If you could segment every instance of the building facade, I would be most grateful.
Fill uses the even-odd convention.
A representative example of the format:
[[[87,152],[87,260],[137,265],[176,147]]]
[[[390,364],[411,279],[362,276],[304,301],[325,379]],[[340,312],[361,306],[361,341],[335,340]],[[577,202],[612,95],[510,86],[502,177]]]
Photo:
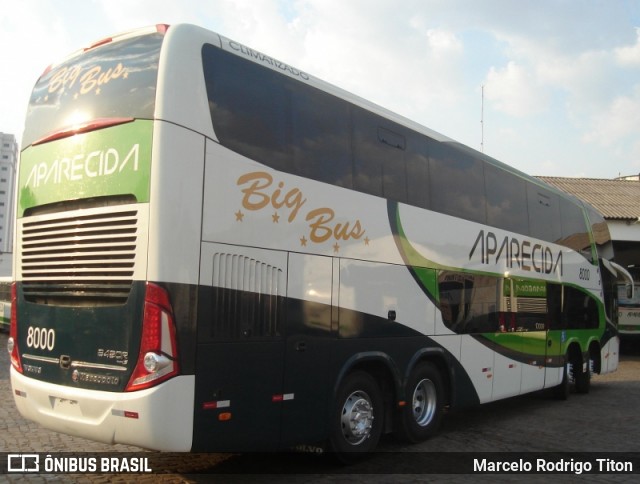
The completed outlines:
[[[18,154],[18,145],[14,135],[0,132],[0,276],[11,276],[11,255],[13,251],[14,203],[14,194],[16,166]]]

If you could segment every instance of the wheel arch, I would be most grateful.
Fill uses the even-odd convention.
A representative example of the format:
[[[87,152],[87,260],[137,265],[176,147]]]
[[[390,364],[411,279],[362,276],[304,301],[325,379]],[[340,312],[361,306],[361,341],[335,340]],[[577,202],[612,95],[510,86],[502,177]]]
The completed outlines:
[[[593,370],[597,373],[600,373],[601,367],[601,346],[597,338],[593,337],[587,343],[583,345],[579,339],[573,338],[569,341],[567,343],[566,349],[564,353],[571,359],[581,364],[590,359],[594,360],[594,366]]]
[[[445,404],[448,405],[453,401],[453,384],[455,376],[453,366],[448,363],[448,357],[446,352],[441,348],[430,348],[423,348],[415,353],[407,366],[401,382],[399,398],[405,402],[407,398],[406,391],[406,385],[410,375],[415,367],[423,362],[427,362],[435,365],[442,377],[442,382],[445,387]]]
[[[385,423],[384,432],[388,432],[392,431],[392,413],[396,407],[399,396],[402,389],[403,379],[397,365],[389,355],[383,352],[376,351],[359,353],[352,356],[344,363],[334,383],[332,397],[329,401],[330,405],[333,405],[337,396],[339,389],[342,383],[349,374],[358,371],[363,371],[371,375],[376,381],[380,389],[383,399],[385,410]]]
[[[567,343],[566,347],[565,354],[569,359],[569,360],[573,360],[581,364],[582,362],[584,353],[581,346],[580,341],[576,339],[572,339]]]
[[[600,342],[594,338],[589,342],[588,351],[588,358],[593,361],[593,367],[591,370],[595,373],[600,374],[602,369],[602,355]]]

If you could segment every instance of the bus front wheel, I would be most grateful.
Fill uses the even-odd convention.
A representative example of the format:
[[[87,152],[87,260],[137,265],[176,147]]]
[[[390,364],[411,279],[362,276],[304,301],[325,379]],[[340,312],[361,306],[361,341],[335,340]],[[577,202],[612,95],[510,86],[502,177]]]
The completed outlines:
[[[344,462],[354,460],[375,449],[381,435],[383,426],[383,401],[379,387],[376,381],[370,374],[363,371],[357,371],[348,375],[341,384],[337,393],[335,409],[332,415],[330,445],[332,451],[336,453],[337,457]]]

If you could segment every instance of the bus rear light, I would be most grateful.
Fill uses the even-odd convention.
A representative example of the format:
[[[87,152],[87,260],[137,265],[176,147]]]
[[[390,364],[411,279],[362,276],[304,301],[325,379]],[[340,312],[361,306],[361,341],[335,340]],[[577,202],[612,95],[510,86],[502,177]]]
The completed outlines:
[[[52,64],[51,64],[47,66],[43,72],[40,77],[40,79],[46,75],[52,70],[53,66]]]
[[[112,42],[114,38],[110,37],[106,37],[95,42],[89,46],[83,49],[85,52],[101,46]]]
[[[125,391],[134,391],[151,387],[178,374],[177,348],[175,324],[168,294],[164,289],[151,283],[147,283],[144,307],[144,315],[140,348],[137,362]]]
[[[11,285],[11,311],[10,332],[10,336],[8,340],[7,347],[10,357],[11,363],[15,370],[23,374],[23,370],[19,353],[17,331],[17,286],[15,282]]]
[[[127,123],[133,122],[135,118],[129,117],[113,117],[111,118],[99,118],[86,121],[68,126],[48,134],[43,137],[32,142],[32,146],[35,146],[49,142],[81,134]]]

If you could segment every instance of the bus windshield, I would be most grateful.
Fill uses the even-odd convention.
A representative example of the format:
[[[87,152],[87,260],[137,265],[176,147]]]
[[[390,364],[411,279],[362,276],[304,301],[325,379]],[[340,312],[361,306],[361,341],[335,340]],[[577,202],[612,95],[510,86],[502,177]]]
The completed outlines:
[[[99,118],[129,117],[140,119],[153,119],[159,57],[163,36],[160,32],[105,44],[69,59],[43,74],[34,87],[28,108],[23,139],[23,148],[55,132]]]

